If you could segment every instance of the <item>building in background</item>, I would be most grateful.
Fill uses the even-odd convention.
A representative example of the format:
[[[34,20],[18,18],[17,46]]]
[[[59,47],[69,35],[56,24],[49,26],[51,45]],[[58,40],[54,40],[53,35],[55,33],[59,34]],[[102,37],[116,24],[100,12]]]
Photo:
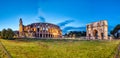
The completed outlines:
[[[20,17],[19,26],[19,37],[24,38],[61,38],[62,36],[62,31],[59,26],[49,23],[41,23],[43,22],[37,23],[33,23],[25,26],[24,24],[23,26],[23,22],[21,18]]]
[[[87,39],[108,39],[108,24],[106,20],[104,20],[102,21],[96,22],[88,24],[87,23],[87,28],[86,29],[87,33],[86,36],[87,34]]]

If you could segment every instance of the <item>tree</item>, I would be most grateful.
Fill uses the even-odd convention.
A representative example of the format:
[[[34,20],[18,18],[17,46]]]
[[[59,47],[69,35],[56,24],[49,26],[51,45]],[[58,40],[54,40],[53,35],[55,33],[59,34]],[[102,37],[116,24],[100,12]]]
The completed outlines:
[[[86,36],[86,32],[84,31],[71,31],[67,34],[65,34],[65,36],[69,37],[73,37],[71,36],[77,37]]]
[[[0,32],[0,39],[1,37],[1,30]]]
[[[14,35],[14,31],[13,33],[12,29],[8,28],[7,30],[5,29],[3,29],[1,33],[1,37],[4,39],[13,39]]]
[[[0,32],[0,37],[1,35],[1,30]]]
[[[12,30],[13,29],[8,28],[7,31],[7,35],[8,39],[9,39],[13,38],[15,34],[14,33]]]
[[[1,32],[1,36],[3,39],[7,38],[6,34],[7,32],[6,28],[5,30],[4,28]]]
[[[120,29],[120,24],[119,24],[110,32],[112,36],[113,35],[116,39],[117,38],[119,37],[118,32]],[[118,33],[117,34],[117,35],[114,34]]]

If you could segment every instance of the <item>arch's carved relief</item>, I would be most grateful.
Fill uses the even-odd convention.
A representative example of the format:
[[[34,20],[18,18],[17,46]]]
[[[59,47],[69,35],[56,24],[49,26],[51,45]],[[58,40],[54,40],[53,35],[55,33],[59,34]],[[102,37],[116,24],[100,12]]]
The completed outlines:
[[[96,22],[88,24],[87,23],[87,28],[86,29],[87,33],[86,36],[87,34],[87,39],[108,39],[108,24],[106,20],[104,20],[102,21]]]

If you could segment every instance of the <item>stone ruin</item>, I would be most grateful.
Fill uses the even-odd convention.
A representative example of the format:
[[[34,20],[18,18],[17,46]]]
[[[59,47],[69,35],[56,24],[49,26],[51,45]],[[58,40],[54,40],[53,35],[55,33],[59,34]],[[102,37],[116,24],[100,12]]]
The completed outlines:
[[[95,22],[88,24],[87,24],[86,28],[87,26],[86,30],[87,32],[86,37],[87,35],[87,39],[108,39],[108,24],[106,20],[102,20],[104,21]]]

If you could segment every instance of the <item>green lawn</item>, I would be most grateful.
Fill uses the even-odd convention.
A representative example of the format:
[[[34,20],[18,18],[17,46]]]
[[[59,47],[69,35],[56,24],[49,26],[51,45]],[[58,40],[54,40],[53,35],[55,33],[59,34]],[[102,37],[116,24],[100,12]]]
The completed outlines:
[[[116,40],[110,41],[102,41],[104,40],[100,41],[97,40],[93,41],[87,41],[83,40],[79,41],[69,40],[20,40],[22,41],[18,40],[5,40],[1,39],[1,41],[8,51],[12,56],[14,58],[113,58],[115,54],[115,50],[117,46],[120,41]]]

